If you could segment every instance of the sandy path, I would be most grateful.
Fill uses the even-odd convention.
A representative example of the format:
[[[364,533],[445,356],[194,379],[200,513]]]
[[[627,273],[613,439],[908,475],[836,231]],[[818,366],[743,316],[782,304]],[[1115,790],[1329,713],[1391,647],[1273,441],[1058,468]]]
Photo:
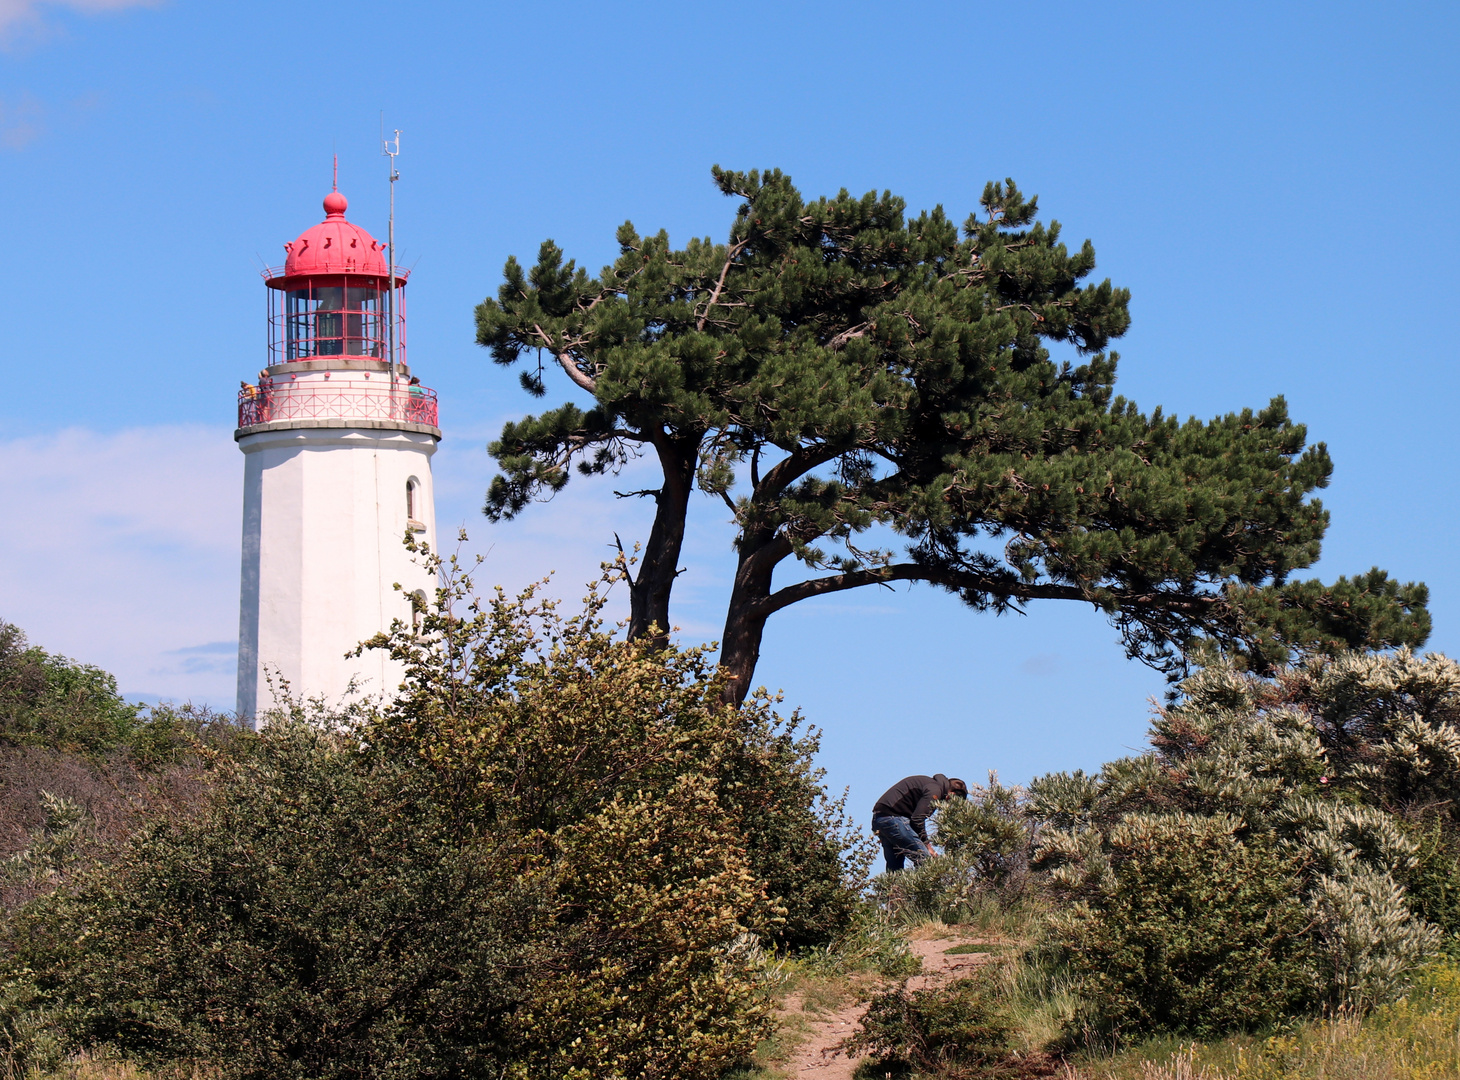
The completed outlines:
[[[866,1006],[865,1000],[853,1000],[834,1013],[822,1013],[812,1020],[810,1034],[796,1049],[784,1067],[786,1074],[792,1077],[814,1077],[822,1080],[851,1080],[857,1062],[840,1055],[833,1056],[833,1048],[851,1033]],[[786,1011],[801,1010],[802,1002],[794,996],[786,1002]]]
[[[806,1012],[804,1002],[799,995],[791,995],[782,1006],[786,1014],[801,1013],[809,1023],[809,1034],[797,1047],[783,1067],[787,1076],[814,1078],[818,1080],[851,1080],[859,1062],[833,1053],[834,1047],[853,1032],[867,1004],[867,997],[860,995],[833,1011],[818,1013]],[[973,969],[992,960],[994,953],[968,953],[949,956],[945,950],[964,944],[990,944],[988,939],[962,933],[954,926],[937,931],[948,936],[938,937],[917,937],[909,943],[922,964],[922,972],[908,981],[909,990],[925,989],[972,973]]]

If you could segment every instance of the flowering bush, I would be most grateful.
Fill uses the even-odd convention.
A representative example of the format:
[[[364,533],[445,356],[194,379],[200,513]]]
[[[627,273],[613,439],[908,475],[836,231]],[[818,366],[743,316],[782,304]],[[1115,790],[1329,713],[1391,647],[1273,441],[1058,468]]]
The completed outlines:
[[[448,585],[416,630],[401,625],[375,642],[407,662],[408,679],[398,700],[378,716],[330,717],[300,706],[236,752],[199,814],[160,819],[135,838],[115,861],[25,908],[12,927],[6,1001],[22,1002],[66,1048],[112,1046],[139,1060],[205,1060],[227,1077],[328,1077],[713,1078],[747,1056],[769,1029],[770,1007],[757,978],[759,940],[826,933],[852,911],[833,810],[817,809],[808,745],[760,699],[737,711],[723,703],[719,677],[704,653],[625,641],[600,625],[598,591],[582,613],[565,619],[550,600],[476,601],[460,579]],[[802,871],[820,891],[809,902],[787,892]],[[777,830],[787,850],[754,853],[756,842]]]
[[[1180,703],[1159,712],[1151,728],[1151,753],[1110,763],[1096,776],[1054,773],[1032,784],[1029,811],[1042,828],[1033,862],[1070,906],[1054,923],[1054,933],[1090,1002],[1081,1022],[1100,1030],[1212,1032],[1249,1027],[1320,1005],[1365,1007],[1395,997],[1418,962],[1436,947],[1440,934],[1423,916],[1429,912],[1455,918],[1454,872],[1444,866],[1460,784],[1460,738],[1453,725],[1460,699],[1460,668],[1443,657],[1416,658],[1404,650],[1392,656],[1317,657],[1268,681],[1213,665],[1182,684]],[[1160,971],[1185,970],[1165,989]],[[1412,903],[1405,885],[1423,883]]]

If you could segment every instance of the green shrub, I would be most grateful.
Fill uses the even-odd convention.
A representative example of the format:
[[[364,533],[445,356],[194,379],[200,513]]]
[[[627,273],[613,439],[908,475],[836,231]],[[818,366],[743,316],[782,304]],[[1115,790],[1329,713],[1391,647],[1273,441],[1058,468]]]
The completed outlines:
[[[1452,955],[1460,951],[1460,844],[1453,830],[1435,820],[1411,827],[1409,834],[1417,846],[1414,868],[1401,878],[1410,905],[1419,915],[1437,928],[1442,934],[1448,950]]]
[[[740,838],[736,841],[763,893],[763,902],[747,913],[748,927],[768,943],[794,948],[826,944],[849,926],[866,878],[868,851],[858,849],[858,829],[846,818],[843,800],[829,800],[812,760],[820,742],[818,732],[799,733],[799,717],[779,718],[769,695],[753,693],[738,711],[722,705],[722,677],[706,649],[660,649],[654,642],[625,642],[604,631],[597,620],[603,601],[595,590],[585,614],[564,620],[546,603],[471,602],[465,619],[441,616],[454,595],[448,588],[436,610],[426,613],[423,634],[402,626],[373,642],[407,665],[406,691],[370,736],[382,746],[422,754],[450,798],[458,801],[474,790],[489,816],[508,804],[533,827],[544,827],[597,801],[605,790],[693,770],[713,787]]]
[[[153,822],[114,861],[25,909],[10,926],[10,974],[25,985],[69,1050],[110,1047],[144,1062],[203,1060],[232,1077],[328,1077],[713,1078],[748,1057],[768,1029],[770,1005],[760,983],[757,939],[817,938],[853,921],[834,809],[811,801],[821,792],[809,760],[815,741],[776,719],[766,698],[737,711],[723,704],[718,672],[704,653],[620,640],[600,625],[598,593],[584,614],[568,619],[529,597],[428,612],[418,633],[402,626],[375,641],[407,662],[404,693],[384,714],[360,719],[280,716],[226,760],[201,812]],[[794,875],[804,871],[818,892],[799,898]],[[468,583],[445,588],[441,608]]]
[[[1030,787],[1029,811],[1041,829],[1033,865],[1070,898],[1088,902],[1090,918],[1121,893],[1123,876],[1140,875],[1172,858],[1210,860],[1216,886],[1235,889],[1243,859],[1273,858],[1293,869],[1277,878],[1306,913],[1304,935],[1318,989],[1307,996],[1279,1000],[1281,1007],[1369,1007],[1402,994],[1409,973],[1433,950],[1439,937],[1404,897],[1403,883],[1418,882],[1438,905],[1444,900],[1439,864],[1420,874],[1414,823],[1408,819],[1449,788],[1441,748],[1460,741],[1449,727],[1447,702],[1460,676],[1443,657],[1417,661],[1403,651],[1392,657],[1317,658],[1271,681],[1255,678],[1217,664],[1183,682],[1180,702],[1159,712],[1151,728],[1151,753],[1108,763],[1098,775],[1058,774],[1038,779]],[[1192,941],[1221,941],[1221,909],[1197,904],[1177,910]],[[1090,963],[1125,971],[1128,964],[1097,950],[1125,948],[1117,929],[1089,936]],[[1188,1022],[1135,1009],[1112,1014],[1134,1034]],[[1211,1009],[1227,1026],[1265,1022],[1249,1011],[1238,986],[1230,1010]],[[1115,839],[1158,828],[1171,830],[1169,853]],[[1411,706],[1430,708],[1427,734],[1419,737],[1417,713],[1406,720],[1394,711]]]
[[[1237,820],[1180,815],[1129,818],[1110,832],[1102,865],[1071,892],[1074,903],[1053,918],[1051,928],[1082,1004],[1075,1023],[1086,1032],[1103,1038],[1173,1032],[1203,1037],[1258,1028],[1311,1008],[1322,992],[1310,916],[1300,897],[1300,863],[1268,842],[1239,840]]]
[[[307,726],[282,721],[234,766],[199,819],[152,822],[111,866],[24,909],[12,930],[16,964],[27,970],[71,1048],[113,1046],[142,1061],[201,1059],[217,1062],[234,1076],[308,1077],[429,1075],[481,1066],[504,1043],[507,1015],[521,998],[549,896],[536,877],[517,878],[509,859],[494,859],[491,847],[462,843],[406,770],[364,758],[339,739]]]
[[[873,880],[871,888],[873,899],[896,921],[903,924],[914,924],[926,920],[935,920],[951,924],[972,921],[974,913],[983,906],[987,896],[970,861],[964,856],[941,855],[894,873],[884,873]]]
[[[1019,884],[1027,873],[1032,835],[1031,823],[1024,807],[1026,794],[1022,788],[1001,786],[996,773],[990,772],[988,786],[973,785],[966,799],[950,799],[940,805],[936,815],[936,841],[944,855],[964,857],[981,883],[998,888]]]
[[[19,629],[0,620],[0,823],[0,913],[12,911],[103,858],[148,816],[197,804],[208,783],[213,765],[249,736],[230,719],[203,708],[160,706],[147,710],[123,701],[110,674],[28,645]]]
[[[811,729],[800,735],[798,715],[782,721],[771,709],[772,702],[759,692],[741,707],[740,739],[729,749],[715,779],[720,798],[738,819],[751,872],[762,883],[777,912],[772,919],[759,921],[753,927],[769,944],[794,950],[826,945],[846,934],[851,927],[871,862],[871,848],[858,849],[859,830],[845,813],[845,796],[829,800],[822,782],[824,772],[813,765],[820,743],[820,731]]]
[[[955,1078],[995,1076],[1006,1070],[1001,1068],[1009,1053],[1013,1024],[997,1007],[995,991],[983,980],[968,978],[953,981],[944,986],[908,992],[905,985],[874,995],[861,1021],[861,1029],[839,1047],[850,1056],[872,1055],[876,1060],[869,1069],[873,1075],[904,1074],[911,1070],[938,1077]]]
[[[102,669],[48,653],[29,644],[19,628],[0,620],[0,751],[27,748],[76,755],[94,764],[123,757],[135,768],[148,771],[182,763],[194,763],[200,751],[227,750],[243,732],[231,716],[211,712],[205,707],[162,705],[151,708],[126,702],[118,692],[115,677]]]
[[[96,667],[77,663],[28,644],[24,634],[16,627],[0,619],[0,744],[36,746],[86,753],[103,753],[127,744],[139,727],[139,707],[125,702],[118,693],[114,676]]]
[[[869,971],[888,978],[906,979],[920,970],[920,962],[911,950],[908,939],[876,902],[864,900],[858,904],[848,925],[838,937],[822,946],[801,950],[794,958],[795,969],[814,976],[846,976]]]
[[[82,807],[70,799],[44,791],[40,793],[45,815],[44,823],[30,833],[28,846],[0,862],[0,882],[7,886],[18,884],[33,885],[57,880],[78,861],[89,831],[88,815]]]

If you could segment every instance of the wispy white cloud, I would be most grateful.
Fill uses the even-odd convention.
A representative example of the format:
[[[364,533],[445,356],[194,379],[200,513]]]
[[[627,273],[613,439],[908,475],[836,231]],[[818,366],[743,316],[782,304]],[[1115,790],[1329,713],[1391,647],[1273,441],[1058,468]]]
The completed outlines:
[[[9,508],[7,529],[0,530],[0,616],[20,626],[36,644],[102,666],[116,674],[124,690],[228,704],[234,692],[226,658],[183,651],[236,638],[242,461],[227,430],[198,426],[145,428],[105,435],[78,429],[0,442],[0,504]]]
[[[1025,674],[1034,678],[1047,679],[1055,677],[1062,673],[1065,666],[1064,657],[1057,653],[1040,653],[1029,657],[1020,662],[1020,670]]]
[[[126,692],[231,707],[234,691],[243,464],[230,429],[205,426],[158,426],[105,434],[78,428],[0,442],[0,506],[7,507],[7,527],[0,531],[0,617],[21,627],[37,645],[112,670]],[[611,491],[648,487],[652,470],[611,482],[576,482],[550,503],[532,507],[515,522],[492,526],[479,510],[493,467],[478,439],[452,435],[435,458],[439,544],[453,551],[458,527],[471,533],[465,556],[485,555],[475,583],[483,595],[499,584],[511,595],[530,582],[552,573],[549,594],[572,601],[611,555],[615,531],[627,544],[648,534],[653,501],[616,499]],[[696,642],[718,634],[723,596],[717,574],[728,575],[733,565],[723,529],[712,529],[713,539],[686,552],[676,617],[685,637]],[[626,591],[617,588],[607,614],[613,620],[627,615]],[[696,605],[696,591],[709,602]]]
[[[20,150],[31,144],[42,133],[44,108],[38,100],[27,94],[14,101],[0,100],[0,147],[11,150]]]
[[[232,678],[236,676],[238,643],[236,639],[227,641],[211,642],[173,650],[167,655],[179,658],[178,669],[185,675],[220,674]]]
[[[120,10],[130,8],[159,6],[164,0],[0,0],[0,32],[27,24],[36,24],[42,20],[44,8],[62,8],[88,14]]]

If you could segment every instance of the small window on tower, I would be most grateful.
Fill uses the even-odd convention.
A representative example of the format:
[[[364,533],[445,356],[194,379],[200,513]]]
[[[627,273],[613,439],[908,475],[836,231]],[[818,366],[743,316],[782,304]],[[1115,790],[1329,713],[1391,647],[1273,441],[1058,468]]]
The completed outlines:
[[[412,610],[412,622],[413,634],[420,635],[423,619],[427,604],[426,596],[424,590],[417,590],[410,594]]]
[[[406,494],[407,528],[413,532],[424,532],[426,528],[425,524],[418,517],[419,483],[414,477],[406,481]]]

